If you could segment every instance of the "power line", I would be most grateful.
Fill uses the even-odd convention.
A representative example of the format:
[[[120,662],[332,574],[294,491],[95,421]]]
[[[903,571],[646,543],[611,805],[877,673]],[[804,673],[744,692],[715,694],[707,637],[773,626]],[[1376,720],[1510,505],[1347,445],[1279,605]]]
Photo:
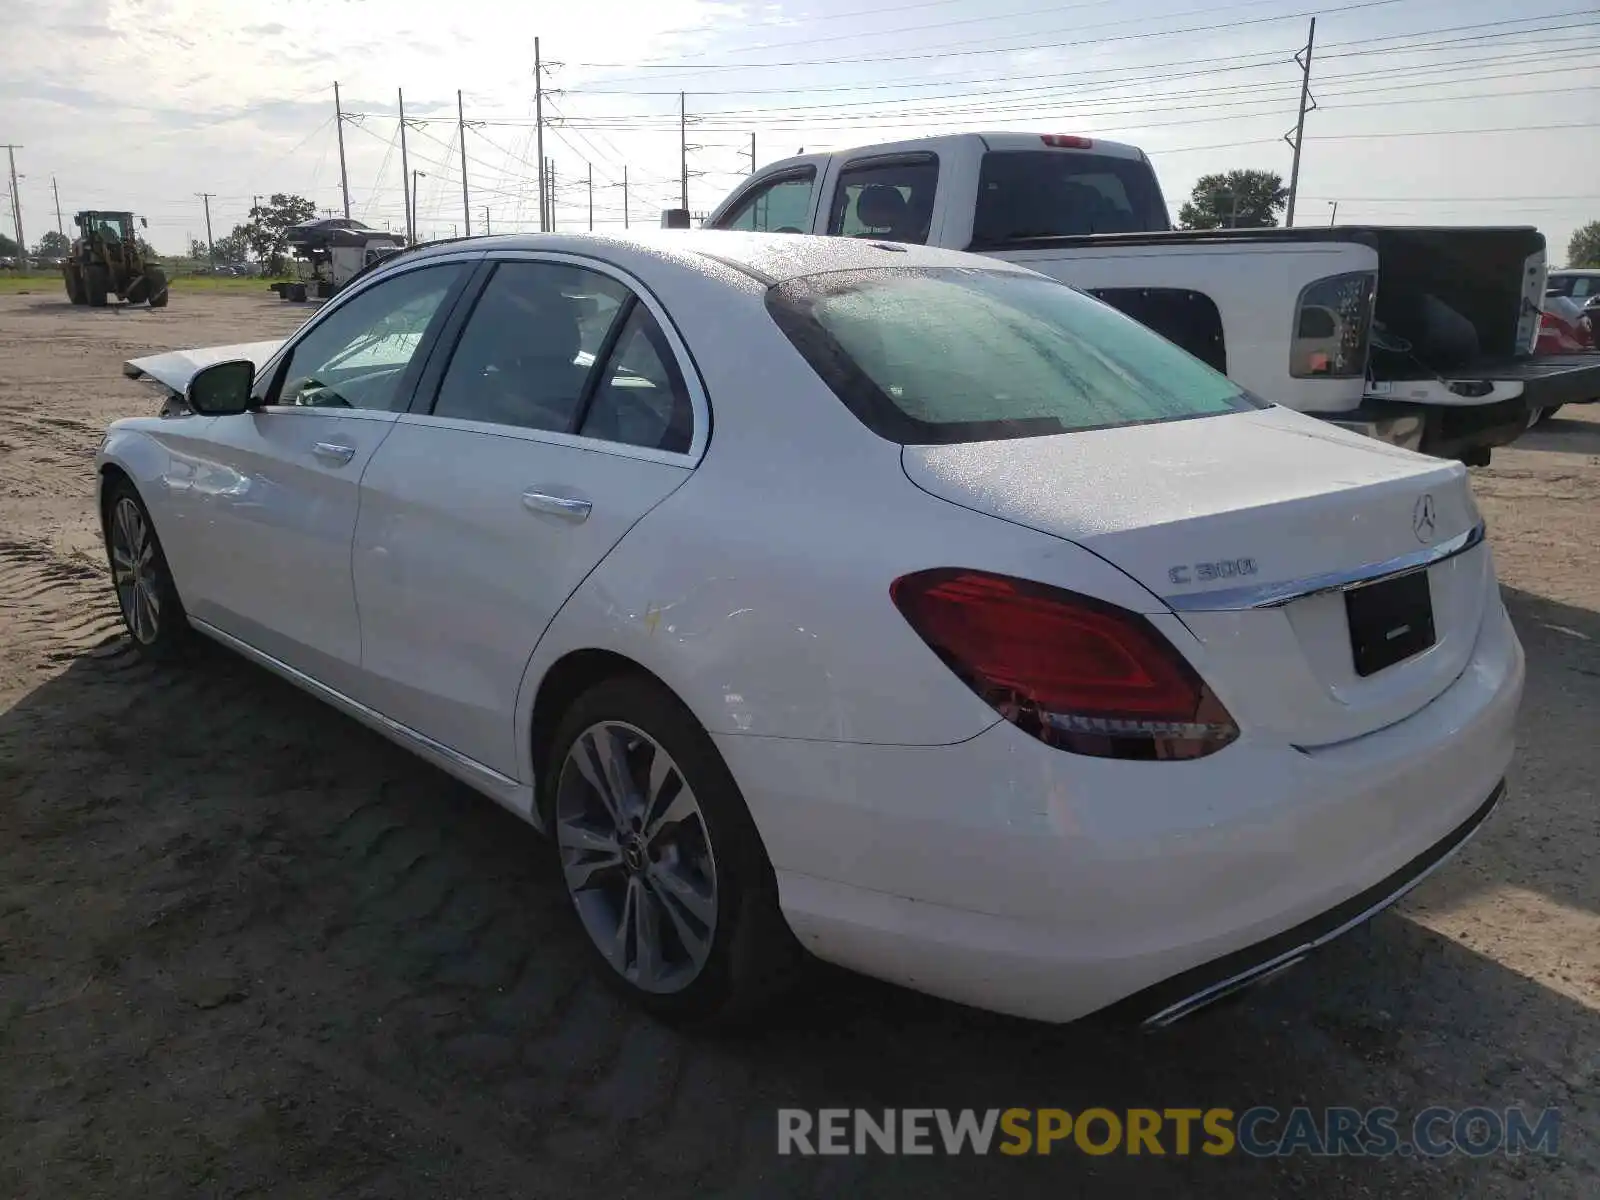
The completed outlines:
[[[972,49],[969,41],[960,48],[931,50],[914,54],[894,55],[876,54],[845,58],[800,59],[775,62],[703,64],[662,62],[633,64],[577,64],[588,67],[623,67],[696,73],[708,70],[761,70],[779,66],[833,66],[896,61],[913,61],[1060,49],[1055,42],[993,48]],[[1317,15],[1313,10],[1235,21],[1082,40],[1082,27],[1001,35],[1007,37],[1069,35],[1077,46],[1094,46],[1133,41],[1143,41],[1186,34],[1212,32]],[[1507,25],[1577,16],[1591,19],[1569,25],[1516,30],[1457,41],[1483,40],[1487,37],[1510,36],[1592,26],[1592,9],[1579,9],[1560,12],[1348,41],[1329,45],[1343,47],[1370,45],[1406,38],[1431,37],[1439,33],[1496,28]],[[1401,3],[1405,0],[1365,0],[1345,7],[1341,12]],[[599,82],[626,82],[629,76]],[[1394,46],[1386,49],[1401,50],[1408,47]],[[665,76],[639,76],[658,79]]]

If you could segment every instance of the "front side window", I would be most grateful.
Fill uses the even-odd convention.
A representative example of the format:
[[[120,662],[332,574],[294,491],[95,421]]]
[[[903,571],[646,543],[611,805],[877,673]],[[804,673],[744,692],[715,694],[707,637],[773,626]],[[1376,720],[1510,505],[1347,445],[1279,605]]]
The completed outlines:
[[[292,349],[279,375],[281,382],[267,403],[290,406],[347,408],[392,411],[405,406],[410,396],[402,385],[418,348],[465,267],[454,263],[415,269],[375,284],[328,313]]]
[[[839,175],[830,210],[828,233],[837,236],[878,239],[924,245],[929,237],[939,170],[937,159],[928,154],[911,158],[848,166]]]
[[[995,247],[1031,238],[1166,230],[1170,225],[1155,177],[1149,165],[1136,159],[1075,151],[1041,150],[1037,151],[993,151],[983,154],[974,222],[972,247]]]
[[[875,433],[903,444],[952,443],[1061,433],[1246,411],[1262,406],[1230,380],[1132,319],[1056,281],[1008,272],[961,268],[902,268],[887,270],[832,272],[776,284],[768,293],[768,308],[784,333],[841,400]]]
[[[765,232],[806,232],[809,224],[815,177],[815,170],[808,168],[760,186],[750,193],[732,210],[715,224],[717,229]]]

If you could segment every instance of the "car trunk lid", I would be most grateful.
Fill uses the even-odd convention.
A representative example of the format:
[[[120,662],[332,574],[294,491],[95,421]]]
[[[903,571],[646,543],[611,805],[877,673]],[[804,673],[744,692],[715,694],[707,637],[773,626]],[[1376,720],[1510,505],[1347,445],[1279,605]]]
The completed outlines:
[[[1465,467],[1389,447],[1281,408],[1255,412],[1039,437],[903,449],[903,466],[912,483],[939,498],[1068,540],[1116,565],[1152,592],[1151,611],[1173,611],[1201,642],[1205,656],[1195,664],[1245,728],[1271,732],[1301,746],[1326,745],[1359,736],[1407,717],[1441,693],[1466,668],[1489,593],[1489,562]],[[1352,581],[1408,570],[1427,579],[1403,583],[1346,589]],[[1419,626],[1431,617],[1431,643]]]

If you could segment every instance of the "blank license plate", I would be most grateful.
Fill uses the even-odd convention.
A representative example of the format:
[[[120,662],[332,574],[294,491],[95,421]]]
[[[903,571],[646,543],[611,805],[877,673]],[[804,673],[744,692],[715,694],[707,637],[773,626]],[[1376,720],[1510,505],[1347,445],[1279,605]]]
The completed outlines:
[[[1428,572],[1424,570],[1347,591],[1345,598],[1355,671],[1359,676],[1366,677],[1431,647],[1436,639]]]

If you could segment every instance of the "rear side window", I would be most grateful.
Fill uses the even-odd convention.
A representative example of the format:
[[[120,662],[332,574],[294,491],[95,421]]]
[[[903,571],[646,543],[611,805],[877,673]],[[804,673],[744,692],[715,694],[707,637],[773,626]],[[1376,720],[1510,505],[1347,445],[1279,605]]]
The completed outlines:
[[[846,166],[840,173],[831,204],[827,232],[836,236],[877,239],[925,245],[929,235],[938,180],[938,160],[929,154]]]
[[[876,434],[904,444],[948,443],[1055,434],[1247,411],[1264,406],[1228,379],[1129,317],[1054,280],[1006,272],[957,268],[901,268],[827,273],[785,282],[768,291],[768,307],[779,326],[833,391]]]
[[[982,159],[973,233],[973,247],[993,247],[1031,238],[1166,230],[1170,225],[1152,168],[1143,161],[1076,151],[988,151]]]
[[[815,170],[808,168],[759,186],[744,197],[735,208],[716,223],[717,229],[765,232],[806,232],[809,226]]]

